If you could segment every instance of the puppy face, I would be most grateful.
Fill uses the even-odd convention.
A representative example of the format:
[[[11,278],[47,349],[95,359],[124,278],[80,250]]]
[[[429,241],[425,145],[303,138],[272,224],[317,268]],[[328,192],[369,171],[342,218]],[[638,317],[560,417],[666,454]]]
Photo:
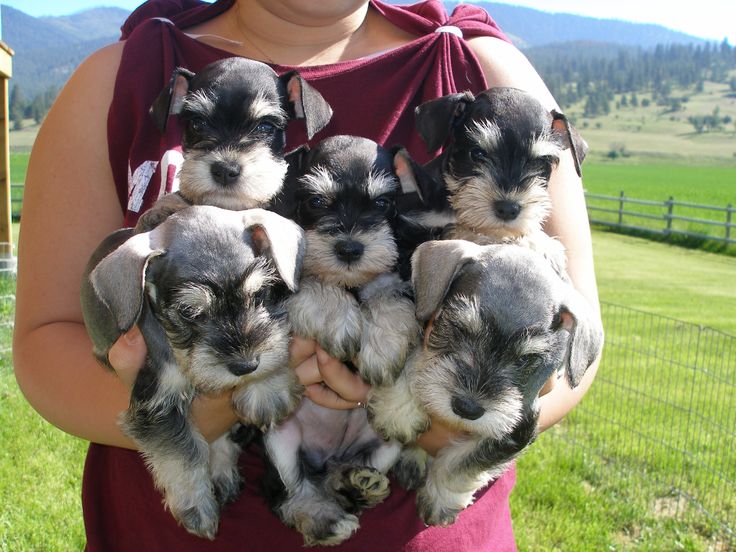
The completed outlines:
[[[288,346],[288,327],[284,310],[276,299],[279,292],[279,281],[270,262],[263,257],[254,257],[245,247],[242,251],[222,250],[216,246],[191,260],[171,262],[170,255],[163,255],[152,260],[147,274],[147,297],[157,318],[165,330],[177,361],[183,372],[197,388],[206,392],[215,392],[265,377],[286,366]],[[220,262],[217,276],[205,268],[209,262],[211,267]]]
[[[442,176],[449,193],[448,199],[454,210],[459,224],[482,234],[516,237],[539,230],[549,211],[550,203],[547,188],[552,169],[558,164],[563,149],[571,146],[581,162],[587,146],[561,115],[548,111],[532,96],[515,88],[492,88],[474,97],[468,93],[451,95],[425,104],[417,110],[417,127],[431,148],[440,147],[448,137],[449,143],[443,155]],[[580,142],[578,146],[570,145],[576,141]]]
[[[329,283],[348,287],[356,287],[365,284],[379,274],[391,271],[396,264],[398,253],[394,236],[394,228],[397,216],[395,202],[401,191],[399,180],[395,173],[391,153],[368,139],[342,136],[325,139],[313,150],[299,154],[301,158],[292,162],[300,167],[294,171],[293,180],[295,199],[295,219],[305,230],[307,249],[304,261],[304,273],[318,276]]]
[[[229,59],[209,65],[190,79],[188,91],[183,97],[179,115],[184,125],[182,144],[185,159],[179,176],[182,194],[196,204],[209,203],[224,208],[239,210],[263,206],[280,190],[287,166],[282,156],[288,117],[285,107],[287,92],[275,73],[266,65],[242,59]]]
[[[508,433],[533,405],[540,389],[552,373],[566,365],[571,386],[576,385],[599,351],[602,337],[597,323],[588,317],[584,305],[572,301],[578,294],[557,276],[540,255],[520,246],[504,245],[470,248],[467,242],[449,240],[420,246],[412,262],[417,276],[413,278],[421,319],[430,319],[429,313],[435,313],[423,350],[412,359],[416,376],[416,396],[420,398],[426,411],[458,430],[496,439]]]

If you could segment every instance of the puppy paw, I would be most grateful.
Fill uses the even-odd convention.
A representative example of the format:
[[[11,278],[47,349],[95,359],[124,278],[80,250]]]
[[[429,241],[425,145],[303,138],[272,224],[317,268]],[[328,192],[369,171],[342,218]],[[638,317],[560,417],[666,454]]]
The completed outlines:
[[[447,507],[433,501],[431,497],[424,493],[420,490],[417,494],[417,511],[419,516],[427,526],[436,526],[445,527],[453,524],[456,520],[461,510]]]
[[[266,381],[250,384],[236,390],[233,394],[233,406],[240,418],[241,422],[263,428],[267,428],[280,423],[294,411],[302,398],[303,388],[298,382],[293,372],[289,370],[287,374],[283,374],[282,377],[267,378]]]
[[[363,499],[365,507],[370,508],[380,503],[387,498],[390,493],[390,483],[388,477],[374,468],[366,467],[353,469],[350,473],[348,477],[350,485],[357,491]]]
[[[393,386],[374,388],[366,405],[368,419],[372,427],[383,440],[395,440],[403,444],[414,441],[420,434],[428,429],[430,424],[430,418],[420,410],[412,399],[404,378],[399,378]]]
[[[237,463],[241,448],[231,437],[230,432],[214,441],[210,446],[210,456],[209,460],[211,477],[216,499],[220,507],[233,501],[239,496],[243,481],[238,470]]]
[[[296,528],[303,534],[305,546],[332,546],[340,544],[349,538],[359,527],[359,521],[357,516],[345,512],[341,510],[332,510],[330,511],[321,511],[304,522],[301,526]]]
[[[215,538],[218,529],[219,521],[219,506],[216,500],[212,496],[211,500],[204,500],[194,506],[180,509],[175,507],[171,507],[171,513],[180,524],[189,532],[197,536],[211,540]]]
[[[218,503],[222,506],[235,501],[240,494],[243,487],[243,480],[237,470],[233,470],[230,474],[221,474],[213,478],[213,483],[215,495]]]
[[[402,452],[397,462],[392,468],[392,472],[397,481],[404,489],[411,490],[418,490],[426,480],[428,467],[428,454],[421,448],[415,446],[405,448]]]

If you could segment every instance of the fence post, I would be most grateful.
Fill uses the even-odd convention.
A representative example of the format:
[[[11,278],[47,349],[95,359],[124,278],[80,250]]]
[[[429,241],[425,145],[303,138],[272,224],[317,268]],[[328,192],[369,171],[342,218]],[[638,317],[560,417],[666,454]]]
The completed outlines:
[[[730,234],[731,236],[731,231],[732,215],[734,210],[733,205],[729,203],[726,209],[726,219],[725,234],[725,238],[727,243],[731,241]]]
[[[666,221],[666,227],[664,231],[664,235],[669,235],[671,231],[672,225],[672,219],[674,204],[674,199],[671,195],[668,200],[664,203],[667,207],[667,214],[665,215]]]
[[[623,226],[623,216],[625,201],[624,194],[624,190],[620,191],[619,205],[618,218],[618,224],[619,226]]]

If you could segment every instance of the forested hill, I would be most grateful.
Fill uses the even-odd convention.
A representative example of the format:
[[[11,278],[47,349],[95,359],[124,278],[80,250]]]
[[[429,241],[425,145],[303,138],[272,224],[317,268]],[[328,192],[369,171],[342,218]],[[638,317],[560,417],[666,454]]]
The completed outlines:
[[[549,13],[529,8],[494,2],[471,2],[486,10],[501,28],[514,42],[520,48],[524,48],[559,43],[586,41],[651,48],[661,44],[680,44],[706,41],[699,38],[668,29],[660,25],[632,23],[620,20],[594,18],[562,13]],[[461,2],[445,1],[448,13]],[[551,10],[554,6],[554,2],[549,2]]]

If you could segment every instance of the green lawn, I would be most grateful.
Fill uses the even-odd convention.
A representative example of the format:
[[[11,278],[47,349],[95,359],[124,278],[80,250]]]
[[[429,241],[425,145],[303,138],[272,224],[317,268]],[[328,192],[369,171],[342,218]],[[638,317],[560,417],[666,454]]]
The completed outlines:
[[[595,232],[594,247],[607,341],[597,381],[583,403],[562,423],[543,436],[518,462],[518,486],[511,498],[519,546],[524,550],[730,550],[718,525],[679,493],[684,490],[704,507],[732,524],[736,521],[736,451],[726,443],[734,443],[733,414],[736,410],[736,337],[646,313],[681,319],[736,335],[736,288],[732,283],[736,268],[736,259],[615,234]],[[701,353],[694,356],[696,342]]]

